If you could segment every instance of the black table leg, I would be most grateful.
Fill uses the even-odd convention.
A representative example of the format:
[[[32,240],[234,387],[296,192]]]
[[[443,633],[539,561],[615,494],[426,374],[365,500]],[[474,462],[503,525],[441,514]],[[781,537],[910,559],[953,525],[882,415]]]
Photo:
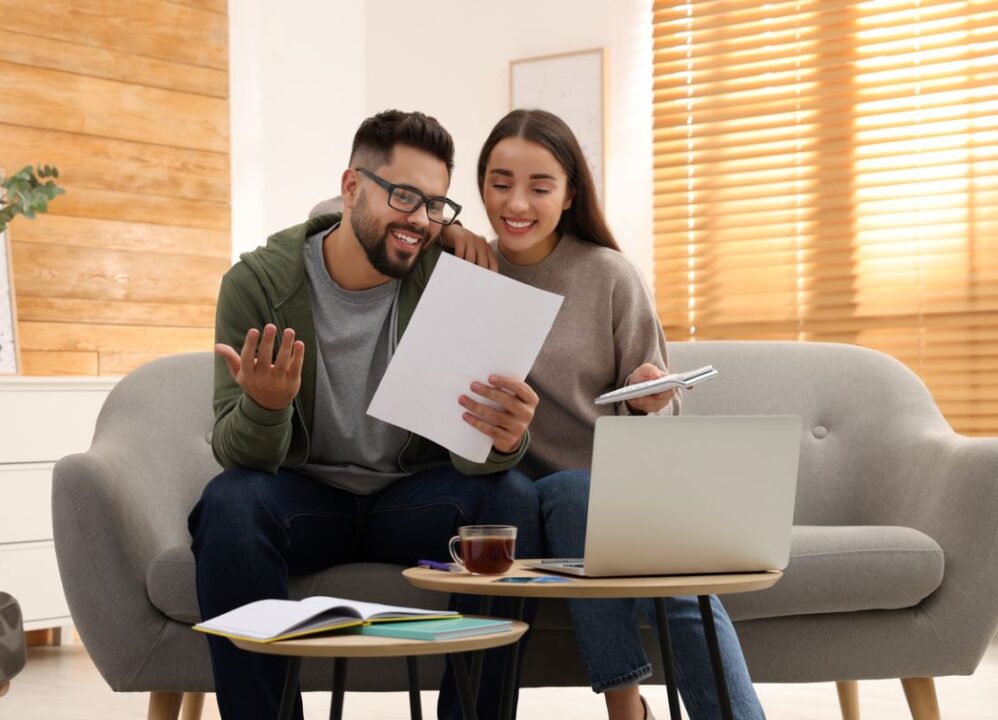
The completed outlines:
[[[347,668],[347,658],[334,658],[333,691],[330,712],[330,720],[341,720],[343,711]]]
[[[515,692],[516,676],[520,641],[507,646],[506,655],[504,663],[502,684],[500,698],[500,705],[498,719],[503,720],[514,720],[514,705],[513,701]],[[514,621],[522,620],[524,610],[525,598],[519,596],[515,599],[512,617]]]
[[[471,683],[469,677],[468,668],[464,657],[460,653],[450,654],[451,663],[454,673],[457,686],[460,703],[465,720],[477,720],[476,696],[472,692]]]
[[[681,713],[675,677],[674,663],[665,598],[657,597],[655,601],[656,621],[658,632],[660,649],[662,660],[670,712],[671,720],[681,720]]]
[[[288,666],[282,696],[281,703],[278,715],[278,720],[292,720],[296,703],[299,678],[302,661],[301,657],[290,657],[288,661]]]
[[[710,598],[709,596],[698,596],[699,607],[703,623],[718,694],[722,720],[733,720],[733,716],[718,642]]]
[[[481,650],[474,653],[471,669],[471,678],[473,694],[477,697],[479,692],[482,668],[485,650]],[[480,599],[479,615],[483,616],[487,616],[491,613],[492,596],[484,595]]]
[[[406,656],[408,674],[410,713],[412,720],[422,720],[420,696],[420,687],[418,675],[418,659],[414,656]]]

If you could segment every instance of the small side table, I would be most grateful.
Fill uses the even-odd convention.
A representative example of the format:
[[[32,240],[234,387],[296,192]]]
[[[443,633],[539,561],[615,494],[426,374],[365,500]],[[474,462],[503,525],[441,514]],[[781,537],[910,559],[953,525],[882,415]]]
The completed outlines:
[[[230,640],[242,650],[267,654],[290,656],[282,697],[279,720],[291,720],[293,713],[302,660],[307,657],[334,658],[333,697],[330,718],[339,720],[342,715],[348,658],[379,657],[405,657],[408,665],[410,709],[412,720],[421,719],[417,657],[423,655],[451,655],[461,704],[465,718],[472,720],[476,717],[474,692],[469,678],[467,665],[458,653],[483,650],[516,643],[528,628],[526,623],[515,621],[509,629],[498,633],[446,640],[424,641],[350,634],[336,634],[298,638],[268,643],[261,643],[237,639]]]
[[[516,597],[515,619],[521,619],[524,598],[654,598],[660,648],[672,719],[680,720],[681,716],[676,688],[665,598],[674,596],[697,595],[720,703],[723,720],[733,720],[709,596],[765,589],[775,584],[783,575],[779,570],[759,572],[710,575],[621,577],[617,578],[588,578],[569,576],[570,582],[558,583],[497,583],[497,576],[483,576],[462,572],[443,572],[420,567],[404,569],[403,575],[410,583],[419,588],[444,592],[484,596],[483,607],[489,607],[491,596]],[[508,648],[504,670],[503,691],[499,716],[501,720],[512,718],[512,703],[517,656],[515,646]],[[518,560],[506,575],[525,577],[551,576],[526,568],[526,560]]]

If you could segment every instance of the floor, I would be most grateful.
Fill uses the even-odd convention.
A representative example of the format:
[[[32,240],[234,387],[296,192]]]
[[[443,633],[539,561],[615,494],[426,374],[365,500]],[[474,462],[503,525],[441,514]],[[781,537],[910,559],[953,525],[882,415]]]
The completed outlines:
[[[108,689],[79,642],[56,647],[31,647],[27,667],[12,683],[9,693],[0,700],[0,720],[139,720],[146,717],[148,697],[140,694],[116,694]],[[937,691],[944,720],[993,720],[998,717],[998,644],[994,640],[974,676],[938,678]],[[841,720],[833,683],[796,685],[760,685],[758,689],[769,720]],[[585,720],[605,718],[602,700],[584,688],[544,688],[523,690],[518,717],[522,720],[538,720],[561,717]],[[864,720],[910,720],[899,681],[868,681],[859,685]],[[354,720],[409,717],[405,693],[347,693],[344,717]],[[329,694],[320,693],[305,694],[306,718],[328,718]],[[647,686],[643,690],[660,720],[668,715],[664,688]],[[423,692],[424,716],[434,717],[435,693]],[[204,720],[219,718],[212,698],[205,703]]]

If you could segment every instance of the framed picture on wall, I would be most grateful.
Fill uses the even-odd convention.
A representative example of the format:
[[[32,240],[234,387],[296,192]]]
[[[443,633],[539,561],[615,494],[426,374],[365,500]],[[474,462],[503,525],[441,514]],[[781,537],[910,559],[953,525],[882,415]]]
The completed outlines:
[[[606,103],[606,53],[603,48],[593,49],[514,60],[510,64],[510,109],[543,109],[558,115],[569,125],[577,137],[588,160],[601,203],[605,193]]]
[[[12,265],[7,232],[0,233],[0,374],[16,374],[19,369],[19,359],[17,343]]]

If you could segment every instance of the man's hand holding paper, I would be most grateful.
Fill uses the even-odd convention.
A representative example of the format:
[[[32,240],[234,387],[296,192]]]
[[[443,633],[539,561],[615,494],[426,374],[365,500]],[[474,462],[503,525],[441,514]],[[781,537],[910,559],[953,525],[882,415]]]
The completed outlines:
[[[368,414],[428,438],[470,461],[485,462],[493,446],[500,452],[513,452],[519,447],[537,404],[537,396],[524,381],[554,321],[563,297],[512,280],[445,254],[440,259],[368,409]]]
[[[494,375],[489,378],[490,385],[485,385],[476,381],[471,384],[471,391],[484,398],[491,400],[493,404],[476,401],[467,395],[462,395],[459,399],[460,404],[469,411],[464,413],[463,419],[478,430],[491,438],[495,449],[503,453],[512,453],[518,449],[532,419],[539,400],[535,392],[525,382]]]

